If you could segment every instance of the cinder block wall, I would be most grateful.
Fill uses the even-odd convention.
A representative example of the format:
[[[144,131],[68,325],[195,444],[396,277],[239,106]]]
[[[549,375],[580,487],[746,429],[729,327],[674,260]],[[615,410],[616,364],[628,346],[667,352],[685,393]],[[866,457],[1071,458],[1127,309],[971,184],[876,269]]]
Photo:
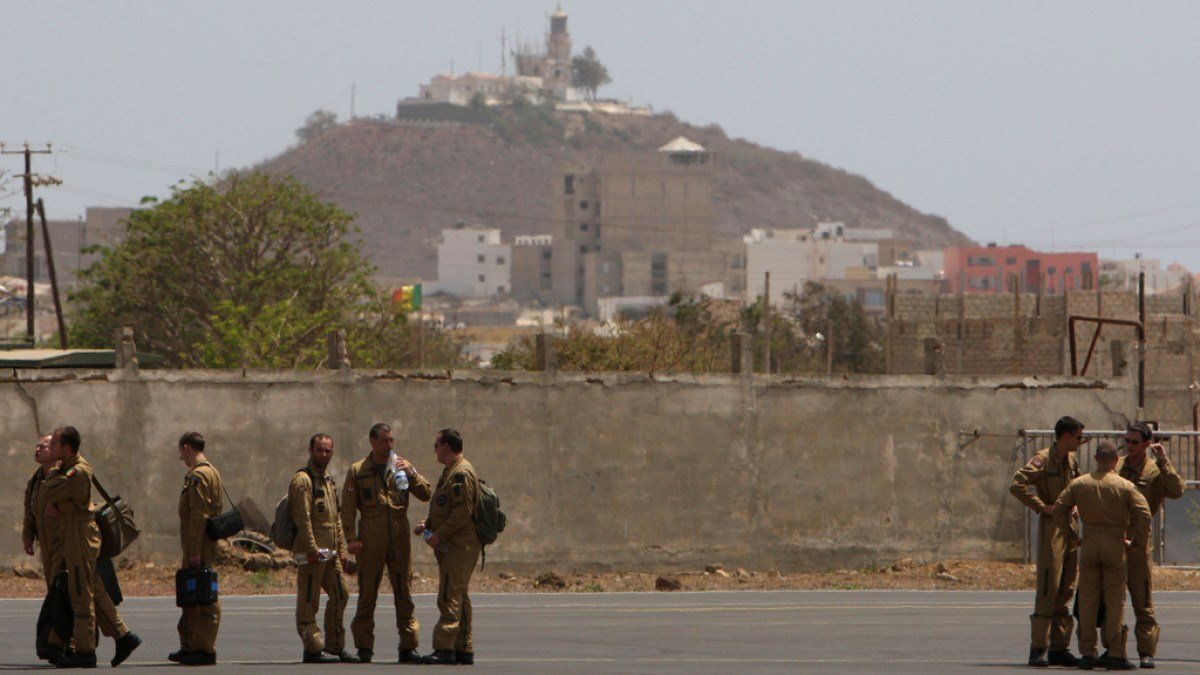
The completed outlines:
[[[501,495],[510,526],[488,556],[490,570],[690,570],[706,564],[789,570],[849,567],[897,557],[1019,559],[1022,549],[1021,511],[1006,489],[1016,465],[1015,438],[983,438],[961,447],[960,430],[1012,433],[1021,428],[1048,427],[1062,413],[1077,416],[1094,429],[1124,422],[1135,402],[1129,383],[1051,379],[1032,384],[1017,378],[933,378],[922,376],[811,379],[724,376],[554,375],[476,371],[454,373],[145,371],[138,377],[110,371],[7,371],[0,379],[0,451],[5,461],[0,506],[8,516],[8,536],[0,538],[0,562],[23,560],[19,539],[21,503],[36,434],[67,423],[80,428],[87,457],[108,489],[129,499],[145,532],[130,554],[167,560],[178,556],[177,502],[185,469],[177,457],[176,440],[186,429],[203,431],[234,499],[251,498],[268,513],[306,457],[306,439],[319,430],[335,437],[334,471],[340,485],[350,462],[367,454],[367,428],[377,420],[395,425],[398,449],[434,482],[441,473],[431,450],[435,431],[448,425],[464,432],[467,456]],[[433,560],[417,545],[417,568],[429,569]],[[426,514],[425,504],[416,504],[413,519]]]

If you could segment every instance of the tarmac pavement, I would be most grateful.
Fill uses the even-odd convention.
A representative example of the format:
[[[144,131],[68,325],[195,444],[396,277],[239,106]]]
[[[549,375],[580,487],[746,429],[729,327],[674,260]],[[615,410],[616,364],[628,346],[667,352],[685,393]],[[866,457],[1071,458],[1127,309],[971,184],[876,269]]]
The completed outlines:
[[[1028,628],[1033,595],[1026,592],[881,591],[750,591],[736,592],[497,594],[474,594],[477,663],[473,672],[548,673],[935,672],[1027,672]],[[294,627],[294,596],[232,596],[222,598],[223,614],[218,643],[218,666],[213,670],[256,673],[291,672],[300,667],[302,648]],[[1164,592],[1154,595],[1164,634],[1159,647],[1158,673],[1200,673],[1200,593]],[[126,621],[145,643],[122,667],[151,672],[180,669],[164,659],[178,645],[175,627],[179,612],[171,598],[128,598],[120,609]],[[33,626],[40,600],[2,599],[0,603],[0,670],[49,667],[36,660],[33,649]],[[397,668],[390,598],[380,598],[377,614],[376,662],[369,666],[339,665],[321,667],[364,671]],[[423,653],[430,651],[429,637],[437,616],[434,595],[416,595]],[[113,652],[113,641],[102,637],[98,656],[104,668]],[[355,601],[352,597],[346,616],[347,632]],[[1129,651],[1137,654],[1131,634]]]

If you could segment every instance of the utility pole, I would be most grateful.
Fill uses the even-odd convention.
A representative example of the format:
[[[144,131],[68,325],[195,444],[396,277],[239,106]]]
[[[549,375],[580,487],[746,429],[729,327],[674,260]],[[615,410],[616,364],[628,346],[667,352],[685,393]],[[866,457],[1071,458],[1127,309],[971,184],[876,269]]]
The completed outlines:
[[[31,166],[31,154],[51,154],[49,143],[44,150],[33,150],[27,142],[22,150],[16,151],[6,151],[0,143],[0,155],[11,154],[24,154],[24,171],[22,175],[26,202],[26,274],[27,292],[26,303],[27,325],[27,337],[31,346],[36,344],[34,319],[35,299],[34,286],[35,264],[35,233],[33,221],[33,190],[35,179]],[[62,182],[51,178],[45,184],[54,184]]]
[[[48,227],[43,201],[40,197],[36,202],[36,206],[40,219],[48,272],[57,321],[60,341],[60,348],[64,350],[68,349],[68,342],[56,273],[50,233]]]
[[[764,365],[764,372],[769,375],[772,371],[771,366],[771,315],[770,292],[770,272],[765,272],[764,291],[763,325],[764,343],[763,351]]]

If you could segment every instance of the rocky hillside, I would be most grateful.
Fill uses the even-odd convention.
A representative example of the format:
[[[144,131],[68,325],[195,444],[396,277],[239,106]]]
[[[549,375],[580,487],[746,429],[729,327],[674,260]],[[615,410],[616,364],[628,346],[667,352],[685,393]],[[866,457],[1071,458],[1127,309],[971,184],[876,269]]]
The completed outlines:
[[[296,146],[257,168],[273,173],[293,175],[356,216],[366,251],[384,278],[432,278],[436,273],[435,247],[441,230],[459,221],[502,228],[506,242],[516,235],[554,232],[552,198],[563,165],[585,165],[601,153],[653,150],[682,134],[715,153],[719,231],[736,238],[754,227],[794,228],[832,219],[852,226],[890,228],[932,247],[969,242],[941,217],[920,213],[856,175],[805,158],[729,137],[717,126],[697,127],[681,122],[670,114],[642,117],[558,113],[528,104],[501,109],[471,110],[465,122],[433,124],[419,121],[359,120],[333,128],[312,141]]]

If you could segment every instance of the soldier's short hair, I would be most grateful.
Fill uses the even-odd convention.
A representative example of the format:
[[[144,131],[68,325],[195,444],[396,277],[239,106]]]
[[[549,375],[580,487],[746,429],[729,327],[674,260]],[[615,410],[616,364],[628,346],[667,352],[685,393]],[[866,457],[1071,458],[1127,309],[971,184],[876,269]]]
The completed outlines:
[[[200,433],[195,431],[189,431],[181,436],[179,440],[179,445],[188,447],[195,452],[203,452],[206,444],[204,436]]]
[[[373,425],[370,429],[369,434],[369,438],[374,439],[378,439],[383,433],[392,431],[391,427],[388,424],[380,422]]]
[[[459,453],[463,452],[463,440],[460,432],[452,428],[447,428],[438,431],[438,438],[444,443],[450,446],[454,452]]]
[[[81,438],[80,434],[76,428],[72,426],[65,426],[57,428],[54,433],[58,434],[61,443],[71,448],[72,452],[77,454],[81,445]]]
[[[1141,435],[1143,441],[1149,441],[1153,436],[1153,432],[1149,425],[1144,422],[1139,421],[1130,424],[1127,428],[1127,432],[1136,432]]]
[[[1062,416],[1056,423],[1054,429],[1056,440],[1067,434],[1074,434],[1082,431],[1085,425],[1075,418],[1068,416]]]
[[[327,439],[331,441],[333,440],[331,436],[327,434],[323,433],[318,433],[313,435],[310,439],[309,443],[309,447],[310,451],[315,449],[317,441],[320,440]]]
[[[1115,461],[1118,457],[1118,451],[1116,445],[1109,441],[1102,441],[1097,444],[1095,452],[1095,459],[1101,461]]]

